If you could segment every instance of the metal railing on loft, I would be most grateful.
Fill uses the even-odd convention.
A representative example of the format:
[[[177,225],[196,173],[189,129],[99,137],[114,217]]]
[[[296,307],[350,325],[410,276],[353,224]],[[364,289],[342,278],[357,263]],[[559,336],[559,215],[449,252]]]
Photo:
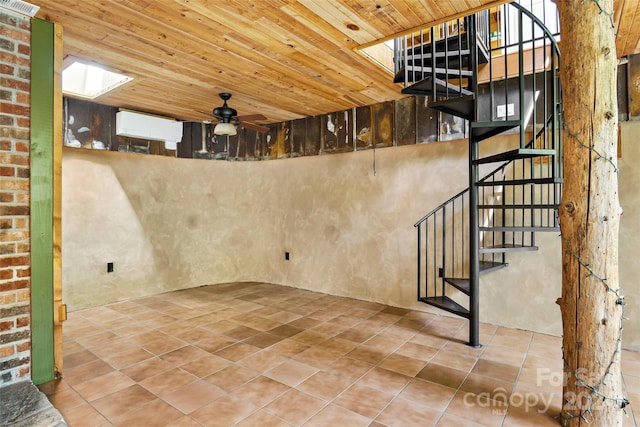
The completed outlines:
[[[405,82],[405,89],[409,84],[421,81],[431,76],[431,92],[436,95],[431,98],[459,96],[470,94],[474,83],[471,70],[470,53],[478,45],[482,51],[486,53],[489,39],[488,14],[484,12],[479,14],[453,20],[426,29],[422,29],[394,40],[394,50],[395,82]],[[445,80],[449,83],[443,87],[438,86],[438,80]],[[473,34],[477,40],[472,40]]]

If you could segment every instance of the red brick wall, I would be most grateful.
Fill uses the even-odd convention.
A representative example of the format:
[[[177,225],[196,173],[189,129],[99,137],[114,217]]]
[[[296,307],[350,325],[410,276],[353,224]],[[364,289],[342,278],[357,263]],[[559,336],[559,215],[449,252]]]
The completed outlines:
[[[29,222],[30,194],[29,188],[30,100],[30,19],[0,11],[0,203],[0,386],[30,377],[30,226]]]

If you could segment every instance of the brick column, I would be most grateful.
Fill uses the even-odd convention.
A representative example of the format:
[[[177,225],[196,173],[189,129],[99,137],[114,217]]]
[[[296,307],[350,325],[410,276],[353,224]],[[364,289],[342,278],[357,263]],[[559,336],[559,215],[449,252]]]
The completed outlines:
[[[0,291],[0,387],[10,383],[30,378],[31,343],[30,322],[30,212],[29,170],[30,116],[30,44],[31,24],[28,18],[0,11]]]

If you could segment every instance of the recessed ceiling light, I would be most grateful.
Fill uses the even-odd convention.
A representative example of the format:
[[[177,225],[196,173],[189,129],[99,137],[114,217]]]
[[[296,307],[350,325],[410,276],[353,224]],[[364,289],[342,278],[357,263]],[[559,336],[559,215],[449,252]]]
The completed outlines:
[[[75,96],[84,98],[93,99],[116,88],[117,87],[132,80],[129,76],[106,70],[98,66],[84,63],[79,61],[75,61],[65,68],[62,72],[62,90],[65,95]]]

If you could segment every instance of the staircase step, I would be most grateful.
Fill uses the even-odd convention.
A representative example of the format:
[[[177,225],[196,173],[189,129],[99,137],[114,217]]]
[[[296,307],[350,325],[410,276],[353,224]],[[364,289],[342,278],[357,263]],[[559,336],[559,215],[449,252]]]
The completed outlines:
[[[468,70],[464,70],[452,68],[435,68],[435,72],[437,76],[448,76],[448,78],[463,77],[468,77],[473,76],[473,71]],[[408,72],[416,72],[426,74],[431,74],[433,71],[432,67],[426,66],[415,65],[407,66]]]
[[[447,57],[452,58],[464,57],[470,55],[470,49],[464,49],[460,51],[456,50],[440,51],[436,51],[435,56],[437,63],[439,59],[443,59]],[[432,56],[430,49],[429,48],[425,54],[419,52],[406,55],[407,60],[417,60],[426,59],[431,60]]]
[[[444,278],[445,282],[459,290],[467,295],[470,295],[470,282],[468,278]]]
[[[436,92],[435,96],[449,96],[472,95],[471,91],[449,83],[443,80],[435,78]],[[404,94],[434,96],[432,92],[432,77],[429,76],[424,79],[405,88],[400,91]]]
[[[451,70],[458,69],[469,69],[469,51],[467,50],[462,52],[462,56],[460,58],[456,52],[455,56],[451,56],[452,52],[447,52],[449,55],[445,57],[445,52],[436,52],[436,67],[441,68],[447,68]],[[407,66],[412,67],[430,67],[434,64],[431,58],[430,54],[422,60],[419,55],[413,56],[412,54],[407,60]],[[396,83],[405,83],[405,69],[403,64],[395,74],[393,82]],[[410,80],[413,77],[409,71],[408,76]]]
[[[435,51],[446,51],[444,50],[453,51],[464,50],[469,48],[466,37],[462,35],[459,40],[457,33],[456,35],[452,35],[446,39],[441,39],[436,41]],[[431,52],[431,43],[429,42],[421,45],[417,46],[410,50],[414,54],[422,53],[423,49],[427,52]],[[445,42],[447,46],[445,50]]]
[[[501,245],[496,245],[485,247],[478,248],[480,253],[502,253],[509,252],[532,251],[537,251],[539,247],[535,246],[522,245],[512,244],[499,244]]]
[[[560,231],[560,228],[555,226],[550,226],[546,227],[542,226],[498,226],[492,227],[486,226],[488,227],[479,227],[479,231],[492,232],[551,232]]]
[[[478,209],[491,209],[498,210],[521,209],[529,210],[534,209],[557,209],[558,205],[550,204],[507,204],[503,205],[483,204],[477,205]]]
[[[500,153],[476,160],[473,164],[480,164],[507,161],[521,159],[555,155],[557,150],[549,149],[518,148],[507,152]]]
[[[444,310],[462,317],[469,318],[470,314],[468,310],[456,302],[449,298],[445,296],[440,296],[436,297],[424,297],[420,298],[420,301]]]
[[[484,273],[507,267],[509,265],[506,263],[491,261],[479,261],[479,269],[480,273]]]
[[[474,116],[474,95],[468,95],[464,96],[431,102],[429,103],[429,107],[445,113],[449,114],[469,120],[471,120]]]
[[[490,138],[514,128],[520,126],[520,120],[504,120],[502,121],[480,122],[471,122],[471,132],[473,139],[477,142]]]
[[[475,184],[479,187],[496,186],[517,185],[542,184],[546,184],[563,183],[563,179],[558,177],[550,177],[548,178],[530,178],[514,180],[487,181],[480,181]]]

